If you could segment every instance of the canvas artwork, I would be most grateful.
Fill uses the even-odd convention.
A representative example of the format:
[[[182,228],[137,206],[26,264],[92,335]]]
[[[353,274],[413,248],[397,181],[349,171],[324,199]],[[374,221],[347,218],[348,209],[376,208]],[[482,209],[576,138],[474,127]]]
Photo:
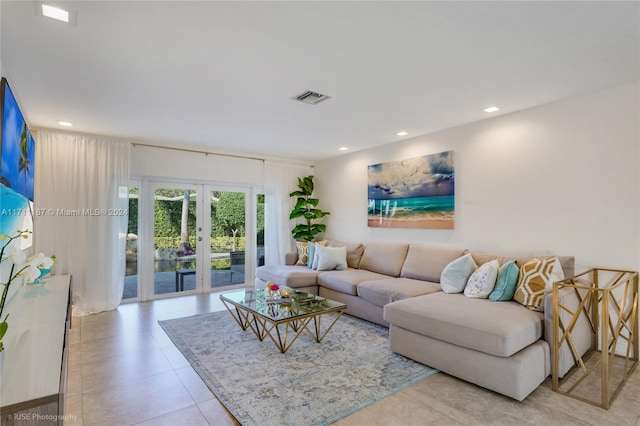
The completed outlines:
[[[14,96],[5,80],[2,78],[2,88],[3,98],[1,107],[2,113],[2,122],[0,160],[0,234],[14,235],[18,230],[33,230],[34,171],[34,149],[35,143]],[[26,239],[19,239],[19,246],[22,250],[32,245],[32,237]]]
[[[398,161],[394,161],[368,166],[368,227],[447,229],[454,229],[455,198],[454,193],[454,151],[449,151]]]

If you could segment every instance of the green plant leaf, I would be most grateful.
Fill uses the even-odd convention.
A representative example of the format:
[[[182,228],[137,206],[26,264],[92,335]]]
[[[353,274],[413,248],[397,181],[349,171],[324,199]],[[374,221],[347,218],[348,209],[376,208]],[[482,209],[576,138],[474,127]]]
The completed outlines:
[[[8,329],[8,323],[5,321],[1,322],[0,323],[0,340],[2,340]]]
[[[305,224],[298,224],[293,228],[292,232],[298,233],[301,232],[308,232],[310,226]]]
[[[295,207],[294,205],[294,210],[302,210],[306,211],[308,202],[303,198],[298,198]]]
[[[325,232],[326,230],[326,225],[324,224],[312,224],[311,227],[310,232],[314,235],[315,235],[321,232]]]

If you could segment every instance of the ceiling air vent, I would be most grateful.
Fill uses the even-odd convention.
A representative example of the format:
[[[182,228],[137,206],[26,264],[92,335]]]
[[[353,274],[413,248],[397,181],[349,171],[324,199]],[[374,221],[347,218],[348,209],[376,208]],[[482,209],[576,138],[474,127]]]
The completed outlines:
[[[294,99],[304,103],[315,105],[316,104],[330,98],[330,96],[326,95],[316,92],[308,90],[300,94],[293,98]]]

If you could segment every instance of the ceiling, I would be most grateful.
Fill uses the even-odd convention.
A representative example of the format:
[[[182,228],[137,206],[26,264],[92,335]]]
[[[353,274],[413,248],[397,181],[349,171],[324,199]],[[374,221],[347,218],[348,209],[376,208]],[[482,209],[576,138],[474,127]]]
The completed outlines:
[[[1,1],[1,73],[7,77],[31,127],[56,128],[58,119],[74,122],[73,131],[110,136],[138,142],[263,157],[278,157],[314,161],[344,154],[337,149],[345,145],[352,152],[528,108],[567,97],[639,80],[640,70],[640,2],[358,2],[250,2],[118,1],[50,2],[77,14],[74,26],[37,15],[36,1]],[[290,99],[309,88],[332,97],[314,106]],[[482,109],[494,105],[502,109],[489,115]],[[410,134],[400,137],[395,134],[403,130]]]

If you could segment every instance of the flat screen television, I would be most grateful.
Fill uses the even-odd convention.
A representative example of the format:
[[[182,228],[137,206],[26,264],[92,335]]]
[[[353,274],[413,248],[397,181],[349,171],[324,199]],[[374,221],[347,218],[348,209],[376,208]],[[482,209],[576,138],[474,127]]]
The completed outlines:
[[[19,230],[26,230],[33,231],[34,174],[34,159],[35,143],[31,133],[7,80],[3,77],[1,81],[0,93],[2,122],[0,137],[1,144],[0,155],[0,234],[14,235]],[[20,248],[25,249],[33,245],[31,236],[27,239],[20,239]]]

